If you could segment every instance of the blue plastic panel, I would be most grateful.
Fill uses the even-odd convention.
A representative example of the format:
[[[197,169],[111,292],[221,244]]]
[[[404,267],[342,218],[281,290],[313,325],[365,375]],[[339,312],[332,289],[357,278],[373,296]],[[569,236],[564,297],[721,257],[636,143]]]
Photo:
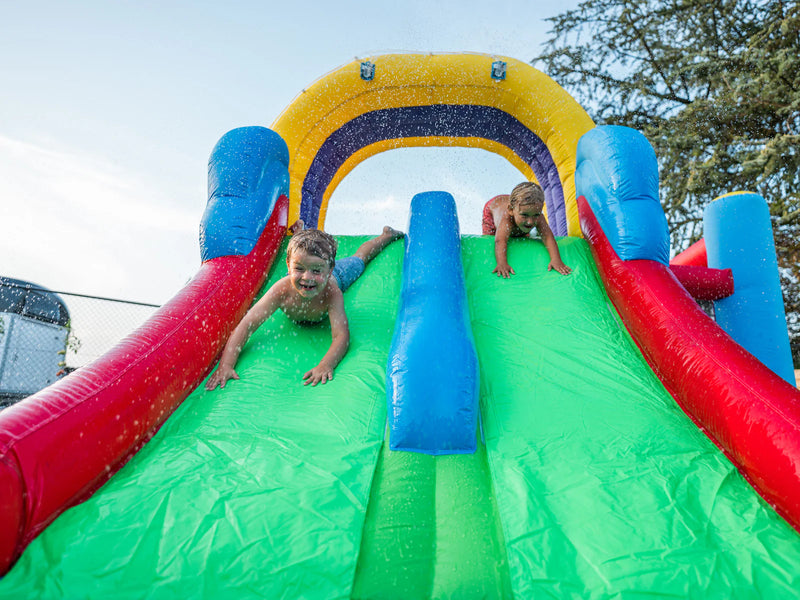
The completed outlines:
[[[669,233],[666,219],[658,197],[658,167],[654,151],[645,137],[634,129],[618,126],[600,126],[584,134],[579,141],[577,152],[576,187],[577,194],[586,198],[616,253],[623,260],[648,259],[668,265],[670,250]]]
[[[479,376],[477,358],[471,331],[461,258],[459,225],[453,196],[444,192],[427,192],[413,197],[406,243],[400,304],[387,367],[387,394],[391,449],[415,451],[433,455],[471,453],[476,450]]]
[[[246,255],[252,250],[273,210],[277,198],[289,194],[289,177],[288,173],[289,155],[287,145],[278,134],[266,128],[254,126],[234,129],[223,136],[216,145],[211,154],[208,167],[208,203],[200,224],[200,237],[201,255],[203,261],[226,255]]]
[[[719,198],[707,206],[704,215],[704,235],[706,242],[708,266],[714,268],[731,268],[734,280],[734,295],[715,302],[715,314],[717,322],[732,338],[782,378],[794,385],[795,380],[772,228],[767,203],[761,196],[753,193],[736,193]]]

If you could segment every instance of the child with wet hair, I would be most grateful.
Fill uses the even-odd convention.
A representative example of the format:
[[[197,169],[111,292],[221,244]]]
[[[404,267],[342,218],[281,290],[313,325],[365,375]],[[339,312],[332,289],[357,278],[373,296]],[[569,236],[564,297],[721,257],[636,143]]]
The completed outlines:
[[[353,256],[336,261],[337,242],[331,235],[317,229],[303,229],[301,222],[292,226],[291,231],[295,232],[287,247],[288,274],[273,285],[248,312],[234,330],[225,346],[217,369],[206,383],[206,389],[224,388],[227,381],[239,378],[234,369],[242,349],[252,333],[279,308],[291,319],[301,324],[319,323],[327,316],[330,322],[332,338],[330,347],[318,365],[303,375],[304,385],[326,383],[332,379],[334,370],[346,353],[349,345],[349,329],[343,301],[343,293],[363,272],[366,265],[394,240],[401,238],[404,234],[387,226],[383,230],[382,234],[362,244]]]
[[[550,256],[548,271],[555,270],[563,275],[569,274],[572,270],[563,262],[554,236],[543,213],[545,199],[543,190],[538,184],[531,182],[523,182],[514,187],[510,195],[502,195],[494,197],[486,203],[483,213],[482,234],[495,236],[495,249],[496,267],[492,272],[505,279],[516,273],[507,261],[507,246],[510,237],[528,237],[535,226]]]

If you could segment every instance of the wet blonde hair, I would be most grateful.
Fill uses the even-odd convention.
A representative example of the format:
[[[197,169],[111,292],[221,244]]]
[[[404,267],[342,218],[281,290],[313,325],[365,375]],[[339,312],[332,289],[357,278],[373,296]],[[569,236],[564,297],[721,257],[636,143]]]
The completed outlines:
[[[542,187],[537,183],[526,181],[515,186],[512,191],[509,198],[509,207],[512,211],[518,205],[544,204],[545,198]]]
[[[322,231],[315,229],[304,229],[293,235],[287,247],[287,263],[290,259],[294,251],[299,250],[303,251],[311,255],[322,259],[328,261],[330,268],[334,267],[337,248],[337,242],[332,236]]]

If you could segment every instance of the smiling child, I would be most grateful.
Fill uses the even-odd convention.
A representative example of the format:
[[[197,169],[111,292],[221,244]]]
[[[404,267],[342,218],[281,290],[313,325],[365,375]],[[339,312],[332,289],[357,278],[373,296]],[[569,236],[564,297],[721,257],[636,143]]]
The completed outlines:
[[[331,328],[332,340],[330,347],[318,365],[303,375],[304,385],[325,383],[333,378],[333,372],[347,351],[349,344],[349,327],[344,308],[343,293],[363,272],[366,265],[391,242],[402,237],[403,233],[386,226],[381,235],[362,244],[353,256],[335,261],[337,241],[327,233],[314,229],[303,230],[301,221],[291,228],[295,233],[287,247],[288,275],[276,282],[248,312],[234,330],[225,346],[217,369],[206,383],[206,389],[224,388],[227,380],[239,378],[234,369],[242,349],[252,333],[279,308],[292,320],[302,324],[318,323],[328,316]]]

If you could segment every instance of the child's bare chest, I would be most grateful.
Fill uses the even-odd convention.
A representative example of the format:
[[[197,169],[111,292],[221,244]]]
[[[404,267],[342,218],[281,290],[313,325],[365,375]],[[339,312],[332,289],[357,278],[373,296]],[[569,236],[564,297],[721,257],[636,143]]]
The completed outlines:
[[[280,306],[284,313],[289,319],[299,322],[317,322],[323,320],[328,314],[328,302],[323,298],[305,299],[301,297],[297,298],[289,298]]]

